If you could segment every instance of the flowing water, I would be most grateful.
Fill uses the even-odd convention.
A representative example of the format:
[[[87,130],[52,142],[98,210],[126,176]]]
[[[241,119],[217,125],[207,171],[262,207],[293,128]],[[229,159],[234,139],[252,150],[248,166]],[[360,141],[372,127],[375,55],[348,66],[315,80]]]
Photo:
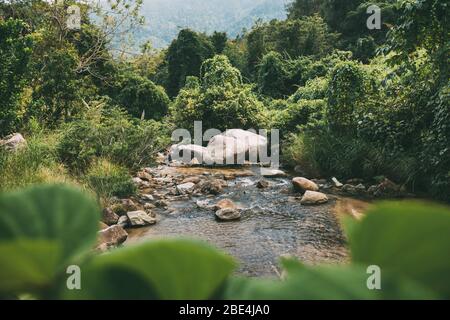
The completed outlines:
[[[291,180],[287,178],[269,178],[270,188],[258,189],[255,184],[262,178],[257,175],[248,176],[240,169],[226,169],[226,174],[245,175],[229,181],[223,193],[218,196],[207,196],[191,197],[187,199],[172,201],[168,210],[159,210],[158,215],[159,222],[155,225],[147,228],[129,230],[129,243],[171,237],[186,237],[204,240],[230,254],[238,261],[240,266],[237,273],[249,276],[270,276],[279,274],[278,260],[282,256],[294,256],[308,264],[343,262],[347,257],[345,241],[333,212],[336,200],[332,197],[328,204],[316,206],[301,206],[299,197],[291,188]],[[224,198],[230,198],[243,209],[241,219],[233,222],[219,222],[215,219],[214,211],[199,208],[196,203],[199,199],[213,204]],[[167,167],[170,176],[180,174],[184,176],[203,174],[213,175],[225,172],[203,168],[188,168],[176,169]]]

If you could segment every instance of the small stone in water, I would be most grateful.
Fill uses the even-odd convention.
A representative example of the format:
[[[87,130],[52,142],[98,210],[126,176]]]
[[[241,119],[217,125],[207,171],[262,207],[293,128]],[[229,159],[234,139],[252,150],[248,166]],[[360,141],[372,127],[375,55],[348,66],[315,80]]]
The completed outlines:
[[[258,181],[256,186],[258,187],[256,188],[263,189],[269,187],[270,184],[269,183],[267,180],[261,179],[262,180]]]
[[[328,197],[324,194],[319,192],[311,191],[306,191],[301,201],[301,204],[304,205],[310,205],[323,204],[327,202],[328,202]]]
[[[129,219],[131,227],[132,226],[143,226],[152,225],[156,223],[156,219],[154,218],[153,218],[144,211],[135,211],[133,212],[128,212],[127,215]]]
[[[219,220],[228,221],[236,220],[240,219],[241,215],[239,211],[235,209],[227,208],[226,209],[222,209],[217,211],[215,214],[216,216]]]

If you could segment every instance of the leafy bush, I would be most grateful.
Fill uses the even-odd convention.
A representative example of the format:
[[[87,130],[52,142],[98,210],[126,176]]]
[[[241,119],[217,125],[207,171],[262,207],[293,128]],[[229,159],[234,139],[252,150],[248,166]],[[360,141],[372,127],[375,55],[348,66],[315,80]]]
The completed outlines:
[[[258,75],[257,79],[259,92],[274,98],[281,98],[288,94],[290,89],[287,82],[289,78],[289,73],[284,62],[282,60],[282,55],[276,52],[270,52],[263,57],[258,70]]]
[[[99,198],[108,199],[114,196],[121,198],[128,197],[136,193],[137,189],[131,178],[131,177],[127,169],[117,165],[113,164],[108,161],[103,159],[98,159],[89,169],[84,177],[89,187],[96,193]]]
[[[169,140],[166,127],[161,123],[152,120],[144,121],[140,121],[131,118],[124,112],[119,109],[114,108],[106,110],[99,110],[97,114],[91,118],[87,117],[82,119],[65,125],[62,131],[62,136],[57,148],[59,159],[72,170],[77,171],[84,171],[89,168],[94,159],[98,157],[105,158],[115,163],[120,164],[129,168],[140,168],[143,166],[151,164],[155,154],[167,145]]]
[[[262,122],[260,113],[263,108],[262,104],[252,92],[252,87],[243,84],[240,73],[236,68],[232,67],[228,60],[225,56],[217,56],[206,61],[201,68],[201,77],[198,83],[191,77],[188,84],[180,93],[171,107],[171,116],[174,123],[181,128],[192,129],[195,121],[203,121],[203,128],[207,129],[214,128],[221,130],[232,128],[261,128]]]
[[[398,182],[413,187],[421,181],[418,172],[419,163],[415,157],[401,152],[394,152],[388,147],[384,147],[367,141],[356,136],[337,135],[325,127],[320,130],[307,130],[301,133],[290,136],[287,142],[284,143],[283,156],[290,166],[300,165],[303,169],[312,176],[322,176],[327,177],[338,176],[344,178],[353,178],[357,177],[370,180],[376,176],[385,175]]]
[[[450,249],[450,208],[422,202],[387,202],[372,206],[360,222],[347,217],[343,221],[348,237],[352,260],[350,264],[323,266],[305,266],[292,259],[283,259],[282,265],[286,275],[283,280],[241,278],[231,276],[235,264],[231,258],[202,243],[185,240],[159,240],[115,250],[109,254],[95,256],[87,260],[89,248],[94,245],[99,214],[95,202],[75,190],[60,186],[40,186],[17,193],[0,196],[0,261],[2,268],[0,275],[0,296],[17,297],[25,293],[35,298],[72,299],[263,299],[450,299],[450,257],[446,254]],[[83,290],[68,290],[64,276],[67,267],[75,263],[81,267]],[[374,265],[381,268],[381,290],[369,290],[367,268]]]
[[[333,69],[330,74],[330,80],[328,90],[328,119],[331,126],[339,130],[343,129],[347,130],[355,124],[354,117],[354,113],[359,104],[363,102],[366,97],[365,75],[360,65],[354,62],[342,62]]]
[[[290,98],[289,96],[289,101],[294,103],[298,102],[302,99],[308,100],[323,99],[327,98],[328,83],[328,79],[324,78],[316,78],[306,82],[306,84],[304,87],[300,87]]]
[[[152,119],[159,120],[166,115],[170,101],[167,95],[162,87],[155,85],[152,81],[131,72],[122,72],[119,76],[117,82],[112,89],[110,89],[111,96],[118,105],[122,106],[131,114],[136,117],[141,118],[143,115],[145,119]]]
[[[323,100],[301,100],[296,103],[288,103],[286,108],[277,114],[275,123],[275,127],[281,129],[282,136],[286,136],[290,133],[294,132],[300,127],[322,121],[326,107],[326,102]]]

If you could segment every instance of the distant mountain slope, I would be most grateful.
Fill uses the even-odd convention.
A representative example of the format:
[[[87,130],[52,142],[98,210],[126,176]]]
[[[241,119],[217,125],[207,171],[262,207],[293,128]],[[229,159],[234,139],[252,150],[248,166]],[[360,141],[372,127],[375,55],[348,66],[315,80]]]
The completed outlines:
[[[243,28],[250,28],[256,19],[260,18],[264,20],[278,19],[282,19],[286,17],[285,6],[291,0],[144,0],[142,12],[146,19],[146,25],[136,32],[135,36],[139,42],[143,42],[147,40],[151,40],[154,46],[159,48],[167,46],[176,36],[180,29],[188,27],[195,30],[210,33],[214,31],[226,31],[232,38],[241,32]]]

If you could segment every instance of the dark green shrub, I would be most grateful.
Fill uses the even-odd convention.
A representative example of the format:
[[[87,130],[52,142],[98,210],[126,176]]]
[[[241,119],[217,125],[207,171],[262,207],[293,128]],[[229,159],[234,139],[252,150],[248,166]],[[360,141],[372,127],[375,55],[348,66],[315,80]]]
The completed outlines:
[[[277,116],[277,120],[274,126],[275,128],[279,128],[281,131],[281,136],[285,137],[290,133],[296,132],[298,128],[303,126],[310,125],[319,121],[323,120],[324,116],[324,112],[326,107],[326,102],[323,100],[301,100],[296,103],[288,103],[286,108],[280,111]]]
[[[387,176],[397,182],[403,184],[408,184],[413,187],[415,183],[420,182],[418,171],[419,164],[417,159],[413,155],[409,155],[405,153],[392,151],[389,147],[384,147],[379,145],[354,136],[337,135],[325,127],[320,130],[317,129],[313,131],[307,130],[296,135],[292,135],[284,145],[283,155],[286,160],[291,166],[300,165],[305,171],[310,172],[311,176],[320,176],[329,177],[336,176],[344,178],[352,178],[356,177],[368,180],[380,175]]]
[[[98,115],[92,118],[85,118],[65,125],[62,131],[62,136],[57,148],[58,154],[61,161],[71,170],[81,172],[85,171],[91,164],[95,158],[100,157],[108,159],[113,162],[127,167],[131,169],[137,169],[151,164],[156,153],[161,150],[169,143],[170,139],[166,126],[161,123],[152,120],[142,121],[130,118],[127,113],[113,107],[112,109],[104,110]]]
[[[290,98],[289,96],[289,102],[293,102],[296,103],[302,100],[309,100],[324,99],[327,97],[328,83],[328,79],[324,78],[314,78],[316,79],[309,80],[304,87],[300,87]]]
[[[118,82],[112,90],[111,88],[113,100],[119,105],[124,107],[129,113],[138,118],[152,119],[159,120],[166,115],[170,101],[163,87],[155,85],[152,81],[131,72],[125,72],[119,76]]]
[[[206,130],[212,128],[223,130],[231,128],[241,128],[245,129],[254,128],[261,128],[263,121],[261,113],[263,106],[252,91],[250,86],[242,84],[240,72],[236,68],[232,67],[228,60],[225,56],[217,56],[206,61],[202,67],[202,72],[199,86],[194,83],[190,84],[180,92],[171,107],[171,117],[174,123],[180,128],[192,129],[195,121],[203,121],[203,128]]]
[[[280,53],[275,52],[271,52],[266,55],[263,58],[258,69],[258,75],[257,79],[258,89],[261,94],[267,95],[273,98],[281,98],[288,94],[290,89],[288,83],[289,74],[285,64]]]
[[[366,97],[365,76],[361,66],[354,62],[341,62],[330,72],[330,79],[328,89],[328,106],[327,115],[330,125],[337,130],[348,130],[353,127],[355,123],[354,118],[354,112]]]

